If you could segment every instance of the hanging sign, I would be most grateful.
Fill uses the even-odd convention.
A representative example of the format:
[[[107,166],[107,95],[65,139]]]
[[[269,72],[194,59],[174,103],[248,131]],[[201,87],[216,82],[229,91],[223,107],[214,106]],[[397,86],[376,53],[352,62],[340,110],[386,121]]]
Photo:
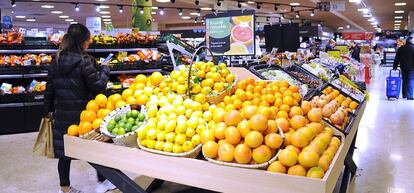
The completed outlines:
[[[342,33],[342,39],[347,40],[372,40],[374,36],[374,33],[372,32],[346,32]]]
[[[346,10],[345,1],[331,1],[330,4],[330,11],[344,11]]]
[[[86,27],[90,30],[92,34],[97,35],[101,32],[101,18],[99,17],[87,17],[86,20]]]
[[[6,16],[3,17],[2,28],[7,29],[11,29],[13,27],[12,22],[12,21],[11,17],[6,15]]]

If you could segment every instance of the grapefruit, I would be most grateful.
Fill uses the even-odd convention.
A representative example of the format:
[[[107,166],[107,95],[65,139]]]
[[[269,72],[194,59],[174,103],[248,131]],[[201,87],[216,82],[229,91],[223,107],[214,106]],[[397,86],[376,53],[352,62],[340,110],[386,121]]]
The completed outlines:
[[[288,170],[288,174],[291,175],[302,176],[306,176],[306,172],[305,168],[300,165],[295,165],[291,167]]]
[[[244,143],[250,147],[251,148],[255,148],[260,146],[263,142],[263,136],[260,132],[256,131],[252,131],[248,133],[244,139]]]
[[[243,115],[245,119],[249,119],[254,115],[255,115],[258,109],[258,107],[253,105],[250,105],[244,108],[243,109]]]
[[[219,147],[217,143],[213,141],[208,141],[202,146],[202,150],[205,156],[212,159],[216,158],[218,154],[218,147]]]
[[[237,126],[238,124],[242,119],[241,115],[240,115],[239,111],[235,110],[233,110],[231,111],[226,113],[224,119],[225,122],[227,126]]]
[[[234,149],[235,149],[233,145],[228,143],[222,143],[224,144],[220,144],[218,150],[218,156],[219,160],[227,162],[230,162],[234,160]]]
[[[264,163],[270,160],[272,156],[272,152],[271,152],[270,148],[265,145],[261,145],[253,150],[253,160],[257,163],[259,164]]]
[[[280,146],[281,146],[283,142],[283,138],[278,134],[274,133],[270,133],[265,136],[265,145],[269,147],[269,148],[276,149],[280,148]]]
[[[96,118],[96,113],[92,110],[85,110],[81,112],[80,117],[80,121],[83,122],[90,122],[90,123],[94,121]]]
[[[318,166],[319,160],[319,155],[313,151],[303,151],[299,154],[298,159],[299,164],[306,168],[310,168],[313,167]]]
[[[234,157],[237,163],[246,164],[251,162],[252,158],[252,150],[245,144],[241,144],[237,145],[234,151]]]
[[[272,165],[271,163],[267,169],[267,171],[277,173],[286,173],[286,169],[287,170],[285,166],[282,166],[284,165],[279,162],[281,161],[276,161],[272,163]]]
[[[308,170],[310,171],[308,171],[306,176],[312,178],[317,178],[321,179],[323,178],[325,173],[323,169],[319,167],[313,167]]]
[[[290,141],[292,144],[293,145],[299,148],[303,148],[304,147],[308,144],[308,140],[306,136],[303,133],[299,132],[294,132],[290,137]]]
[[[67,134],[70,136],[78,136],[79,134],[79,127],[76,125],[71,125],[68,127]]]
[[[86,110],[91,110],[95,112],[98,112],[99,108],[100,108],[98,104],[97,104],[95,100],[90,100],[92,101],[89,101],[86,107]]]
[[[312,122],[321,122],[322,120],[322,110],[319,108],[312,108],[307,114],[308,119]]]
[[[268,120],[266,116],[259,114],[255,114],[257,115],[253,115],[249,120],[250,128],[251,126],[252,130],[259,131],[265,131],[267,129],[268,125]]]
[[[232,126],[228,127],[227,127],[225,131],[225,137],[226,141],[227,141],[231,144],[235,145],[239,144],[240,140],[241,140],[241,136],[238,129],[236,127]]]
[[[103,94],[98,94],[95,98],[96,103],[97,103],[100,108],[105,108],[107,104],[108,100],[106,96]]]
[[[215,138],[221,140],[221,139],[225,139],[225,133],[226,127],[225,123],[221,122],[214,125],[214,134]]]
[[[294,165],[298,162],[297,161],[298,156],[296,152],[290,149],[285,149],[281,151],[280,151],[278,155],[278,159],[282,165],[289,167]]]

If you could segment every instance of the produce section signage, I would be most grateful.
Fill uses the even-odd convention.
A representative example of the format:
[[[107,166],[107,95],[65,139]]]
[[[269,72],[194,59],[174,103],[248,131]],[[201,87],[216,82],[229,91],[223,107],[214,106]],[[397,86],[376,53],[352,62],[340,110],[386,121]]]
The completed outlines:
[[[255,55],[255,25],[254,18],[255,13],[254,10],[246,10],[241,12],[239,11],[232,11],[224,13],[215,14],[211,14],[206,16],[206,45],[210,48],[214,55]]]
[[[372,40],[374,36],[374,33],[372,32],[346,32],[342,33],[342,39],[347,40]]]

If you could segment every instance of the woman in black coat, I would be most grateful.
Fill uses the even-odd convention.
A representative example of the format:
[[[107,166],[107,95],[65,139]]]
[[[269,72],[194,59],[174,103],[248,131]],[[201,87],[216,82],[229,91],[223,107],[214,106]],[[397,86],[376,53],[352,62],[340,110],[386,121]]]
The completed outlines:
[[[71,159],[64,155],[64,148],[63,137],[67,132],[67,128],[72,124],[78,124],[81,111],[85,108],[88,101],[92,99],[99,93],[105,91],[107,82],[109,78],[109,68],[105,65],[98,68],[93,57],[92,57],[85,52],[90,43],[90,32],[86,27],[80,24],[72,24],[68,29],[67,34],[64,35],[60,48],[54,60],[50,66],[48,72],[45,99],[45,112],[53,112],[54,121],[53,136],[53,141],[55,156],[59,159],[58,168],[61,189],[58,193],[68,192],[77,193],[82,192],[70,187],[69,174]],[[103,176],[97,175],[100,181],[104,180]]]

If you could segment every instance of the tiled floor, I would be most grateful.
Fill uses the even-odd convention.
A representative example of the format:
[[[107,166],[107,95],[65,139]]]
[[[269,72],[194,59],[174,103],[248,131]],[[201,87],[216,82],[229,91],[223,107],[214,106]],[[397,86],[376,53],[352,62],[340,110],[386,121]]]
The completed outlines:
[[[399,100],[389,101],[385,100],[385,78],[388,74],[388,69],[379,69],[376,74],[370,86],[370,99],[360,126],[354,158],[359,168],[357,175],[350,187],[350,192],[357,193],[414,193],[413,173],[414,163],[414,150],[410,148],[414,147],[414,101]],[[58,193],[57,161],[32,156],[31,149],[37,133],[27,133],[29,134],[7,135],[0,136],[0,193]],[[74,161],[71,176],[72,185],[81,189],[86,193],[92,193],[96,180],[96,173],[89,165],[81,161]],[[175,192],[187,189],[187,187],[167,182],[157,193]],[[135,180],[145,184],[141,177]],[[132,178],[136,178],[137,174],[131,174]]]

